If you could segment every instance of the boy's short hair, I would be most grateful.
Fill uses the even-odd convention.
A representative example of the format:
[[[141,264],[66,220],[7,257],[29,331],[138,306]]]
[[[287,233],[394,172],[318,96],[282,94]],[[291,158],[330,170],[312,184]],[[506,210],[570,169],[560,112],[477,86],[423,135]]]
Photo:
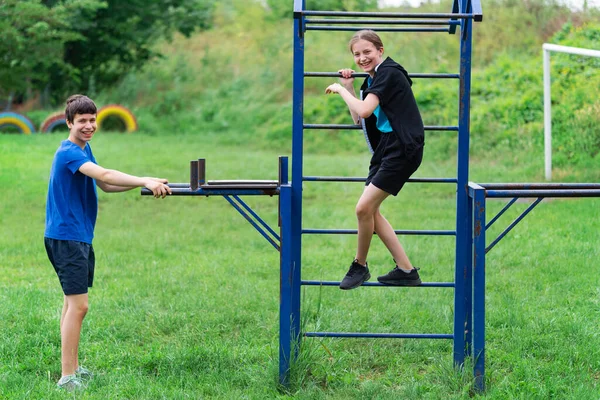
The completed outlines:
[[[97,114],[97,108],[94,102],[88,97],[80,94],[76,94],[69,97],[66,102],[65,116],[67,121],[73,124],[73,120],[76,114]]]

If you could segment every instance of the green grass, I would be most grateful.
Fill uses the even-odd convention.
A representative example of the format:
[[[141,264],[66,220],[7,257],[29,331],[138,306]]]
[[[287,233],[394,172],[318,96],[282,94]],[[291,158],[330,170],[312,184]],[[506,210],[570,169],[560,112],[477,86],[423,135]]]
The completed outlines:
[[[84,323],[80,356],[83,363],[98,375],[78,398],[103,399],[183,399],[192,398],[247,399],[293,398],[298,399],[465,399],[471,397],[471,373],[453,370],[451,341],[339,339],[304,339],[289,391],[277,390],[278,356],[279,254],[220,197],[151,199],[134,191],[122,194],[101,194],[95,244],[97,259],[96,282],[90,293],[90,311]],[[600,317],[599,260],[600,199],[546,200],[487,255],[487,391],[483,399],[599,399],[600,339],[597,328]],[[63,134],[57,135],[0,135],[0,182],[3,192],[0,210],[0,399],[56,399],[68,397],[54,389],[60,374],[60,340],[58,326],[63,294],[43,248],[45,198],[50,162]],[[207,179],[277,179],[277,155],[290,153],[261,144],[229,145],[236,136],[188,135],[98,134],[92,144],[99,164],[134,174],[166,177],[172,182],[187,182],[189,159],[207,158]],[[304,287],[303,292],[303,326],[308,330],[451,333],[453,320],[452,291],[445,289],[366,288],[345,292],[333,288]],[[398,197],[385,202],[382,210],[396,229],[454,229],[455,195],[452,186],[408,184]],[[304,183],[304,228],[355,228],[354,205],[361,191],[361,184]],[[331,235],[303,238],[303,279],[339,280],[353,257],[356,237]],[[494,154],[474,154],[470,178],[475,181],[541,181],[543,174],[543,152],[508,153],[496,149]],[[454,239],[449,237],[407,237],[400,238],[426,281],[453,280]],[[364,175],[369,154],[320,152],[305,155],[305,175]],[[445,140],[431,136],[418,177],[453,176],[455,159]],[[244,199],[276,229],[277,198],[249,197]],[[376,238],[368,261],[375,276],[388,271],[392,260]],[[554,172],[565,181],[599,181],[598,170],[572,167]],[[520,201],[490,230],[490,240],[528,205]],[[490,201],[487,215],[500,210],[504,202]]]

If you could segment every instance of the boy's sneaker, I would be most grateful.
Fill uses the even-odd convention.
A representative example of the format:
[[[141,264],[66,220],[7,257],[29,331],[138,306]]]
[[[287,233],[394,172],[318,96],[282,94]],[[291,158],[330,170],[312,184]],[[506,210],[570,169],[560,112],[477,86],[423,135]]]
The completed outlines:
[[[358,287],[362,285],[365,281],[369,280],[371,276],[369,272],[368,265],[363,266],[357,262],[356,258],[351,265],[349,270],[339,285],[340,289],[345,290],[353,289]]]
[[[422,283],[418,272],[419,268],[414,268],[409,272],[405,272],[397,266],[387,274],[377,278],[379,282],[386,285],[401,286],[416,286]]]
[[[73,391],[83,389],[84,385],[81,379],[74,374],[73,375],[69,375],[61,377],[57,384],[58,388],[68,391]]]
[[[91,371],[86,368],[79,366],[75,372],[76,376],[81,379],[85,381],[92,379],[93,375]]]

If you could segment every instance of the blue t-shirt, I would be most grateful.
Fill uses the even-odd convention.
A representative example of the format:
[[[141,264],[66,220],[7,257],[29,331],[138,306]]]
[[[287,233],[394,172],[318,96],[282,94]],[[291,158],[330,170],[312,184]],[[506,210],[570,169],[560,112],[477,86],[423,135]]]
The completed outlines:
[[[381,109],[379,104],[374,111],[376,118],[376,124],[377,128],[380,132],[385,133],[392,132],[393,130],[385,113]],[[373,79],[370,77],[368,77],[368,86],[370,87]]]
[[[50,175],[46,208],[46,222],[45,237],[61,240],[72,240],[91,244],[93,238],[98,206],[96,186],[95,180],[81,173],[78,169],[86,162],[97,163],[87,142],[84,149],[68,140],[64,140],[56,152],[51,168]]]

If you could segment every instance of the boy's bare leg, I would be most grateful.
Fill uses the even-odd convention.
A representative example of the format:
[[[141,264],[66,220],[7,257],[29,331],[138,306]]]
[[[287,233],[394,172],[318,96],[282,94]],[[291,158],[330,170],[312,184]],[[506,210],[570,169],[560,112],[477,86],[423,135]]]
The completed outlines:
[[[64,296],[64,302],[62,311],[61,315],[60,324],[60,329],[62,333],[62,328],[64,319],[68,308],[67,296]]]
[[[74,374],[78,366],[78,347],[80,339],[80,335],[83,321],[88,310],[88,293],[85,294],[65,296],[66,306],[63,310],[64,316],[61,320],[61,354],[62,376],[70,375]]]
[[[375,227],[375,215],[378,211],[380,205],[390,194],[370,184],[364,188],[364,190],[356,206],[356,213],[358,221],[358,241],[356,257],[358,264],[365,265],[371,241]]]
[[[405,270],[411,270],[413,267],[407,255],[397,237],[392,226],[382,214],[377,209],[374,220],[375,220],[375,231],[386,247],[390,252],[398,267]]]

